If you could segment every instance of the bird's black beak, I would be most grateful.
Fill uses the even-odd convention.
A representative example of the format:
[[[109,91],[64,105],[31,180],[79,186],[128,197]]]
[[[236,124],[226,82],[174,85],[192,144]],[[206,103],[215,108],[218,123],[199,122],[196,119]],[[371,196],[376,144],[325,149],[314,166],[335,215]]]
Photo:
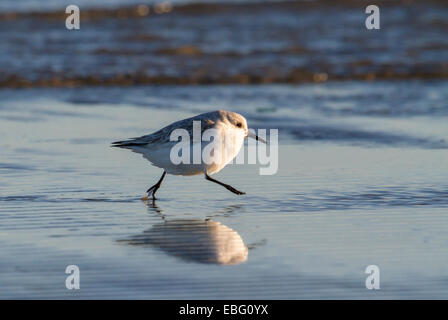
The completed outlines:
[[[268,143],[263,139],[257,136],[257,135],[250,131],[248,131],[247,136],[248,137],[252,138],[258,141],[260,141],[266,144]]]

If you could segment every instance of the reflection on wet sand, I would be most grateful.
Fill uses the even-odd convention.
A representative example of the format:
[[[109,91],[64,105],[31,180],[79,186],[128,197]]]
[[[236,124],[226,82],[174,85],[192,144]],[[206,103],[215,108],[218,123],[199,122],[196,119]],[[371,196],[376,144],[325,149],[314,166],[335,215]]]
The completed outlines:
[[[228,265],[237,264],[241,263],[247,260],[248,254],[248,249],[240,235],[234,230],[216,221],[215,220],[174,220],[154,225],[149,229],[138,235],[133,236],[127,239],[119,240],[120,243],[136,246],[153,246],[158,248],[170,255],[175,256],[184,260],[205,263]]]

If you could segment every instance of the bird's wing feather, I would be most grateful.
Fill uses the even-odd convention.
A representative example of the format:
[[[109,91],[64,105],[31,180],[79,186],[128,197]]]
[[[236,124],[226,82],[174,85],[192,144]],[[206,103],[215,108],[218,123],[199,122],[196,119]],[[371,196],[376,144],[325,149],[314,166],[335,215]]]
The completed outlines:
[[[146,135],[139,137],[137,137],[122,141],[117,141],[112,143],[112,147],[121,147],[144,146],[150,144],[157,144],[159,145],[171,142],[170,139],[171,132],[176,129],[183,129],[187,130],[191,138],[193,135],[193,121],[201,121],[201,131],[203,131],[214,127],[217,120],[205,117],[202,115],[190,118],[178,121],[171,124],[151,134]]]

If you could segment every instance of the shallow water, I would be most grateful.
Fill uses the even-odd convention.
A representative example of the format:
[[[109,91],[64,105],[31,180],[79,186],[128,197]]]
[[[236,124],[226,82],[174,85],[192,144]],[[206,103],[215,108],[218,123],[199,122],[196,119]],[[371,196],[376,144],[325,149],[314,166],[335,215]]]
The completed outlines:
[[[279,298],[448,298],[447,210],[448,206],[447,82],[348,82],[292,86],[257,86],[160,87],[0,90],[0,298]],[[109,147],[111,141],[145,134],[173,121],[209,110],[211,105],[239,112],[247,116],[250,127],[280,129],[279,172],[271,176],[260,176],[258,165],[229,165],[215,177],[246,192],[245,196],[237,196],[201,177],[167,177],[158,193],[159,199],[154,206],[139,199],[162,173],[137,154]],[[65,287],[65,267],[72,264],[78,265],[81,272],[81,290],[68,291]],[[372,291],[365,289],[365,268],[373,263],[381,269],[381,290]]]

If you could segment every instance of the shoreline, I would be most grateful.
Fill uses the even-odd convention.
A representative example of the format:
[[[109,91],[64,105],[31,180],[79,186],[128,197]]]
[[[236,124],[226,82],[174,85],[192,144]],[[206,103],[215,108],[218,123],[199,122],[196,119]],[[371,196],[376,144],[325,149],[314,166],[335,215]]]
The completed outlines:
[[[47,79],[40,79],[33,81],[26,78],[15,75],[7,76],[6,79],[0,81],[0,88],[67,88],[93,86],[102,86],[106,87],[118,86],[123,87],[145,85],[165,85],[169,86],[184,85],[268,85],[273,84],[294,85],[326,82],[357,81],[369,82],[378,81],[428,80],[444,80],[448,79],[448,72],[432,73],[401,73],[387,72],[374,74],[370,73],[345,76],[331,75],[324,73],[306,73],[292,73],[284,77],[275,77],[250,75],[244,74],[216,79],[205,77],[190,78],[188,77],[177,77],[161,76],[153,77],[142,75],[119,74],[109,78],[101,78],[93,76],[83,77],[55,77]]]

